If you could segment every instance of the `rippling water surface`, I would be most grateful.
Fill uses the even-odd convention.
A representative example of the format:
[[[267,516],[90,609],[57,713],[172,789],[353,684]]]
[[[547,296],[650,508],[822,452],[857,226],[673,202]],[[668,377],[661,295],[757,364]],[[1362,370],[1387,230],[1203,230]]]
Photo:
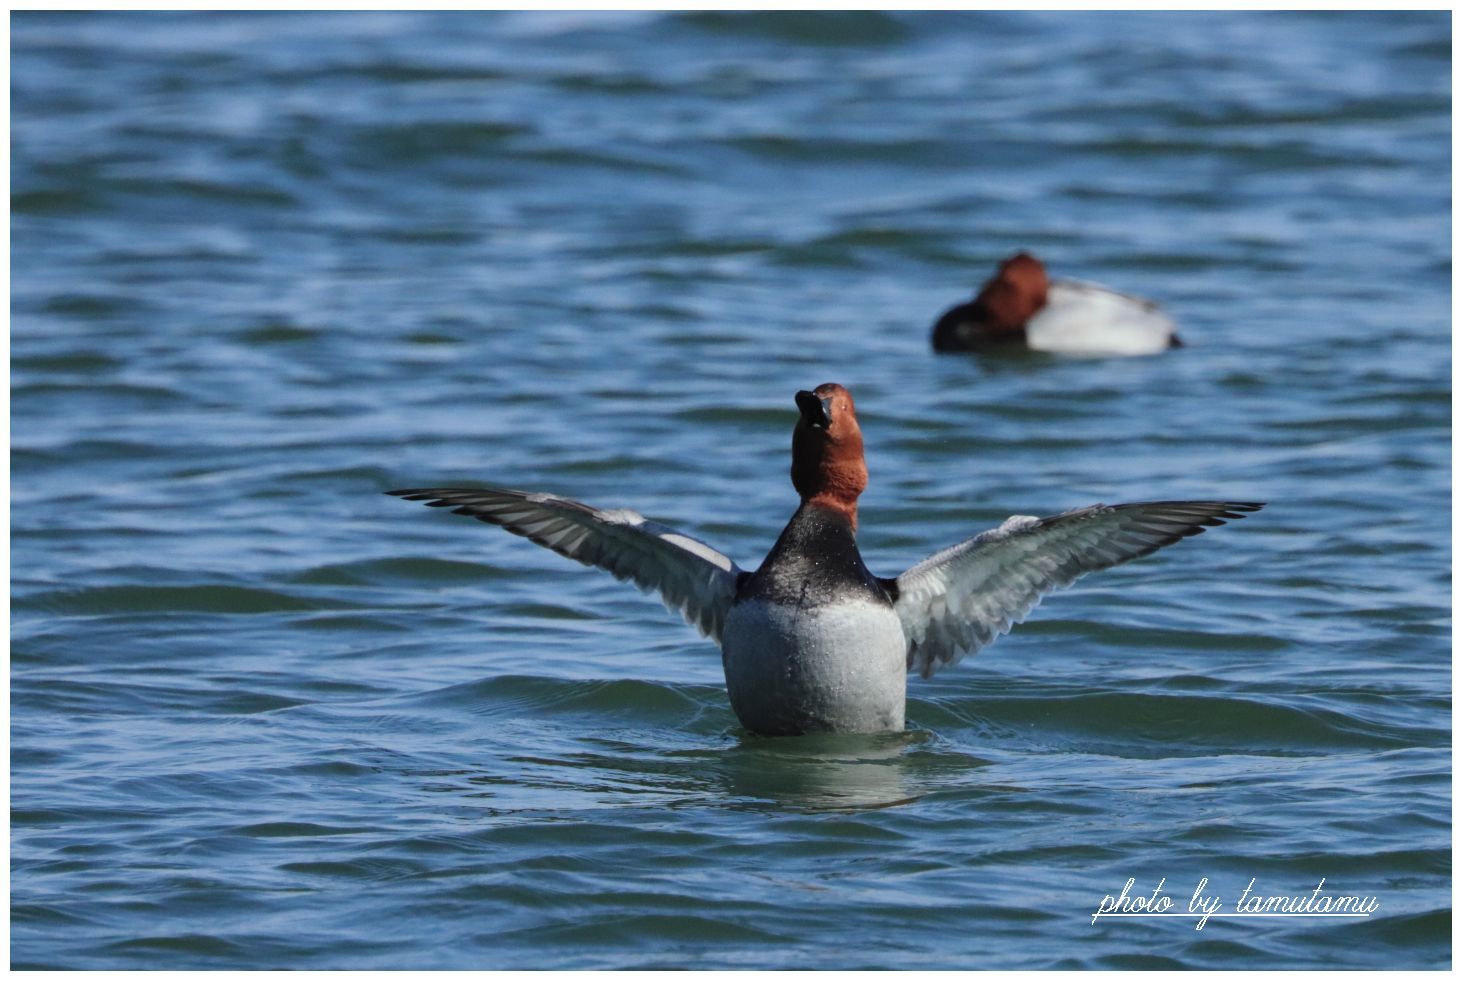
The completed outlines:
[[[16,965],[77,968],[296,967],[1446,967],[1450,953],[1449,15],[162,15],[20,15],[12,17],[12,959]],[[645,596],[494,529],[381,496],[388,487],[476,480],[634,508],[709,540],[754,567],[796,503],[786,475],[793,392],[831,379],[857,394],[872,467],[861,538],[869,565],[885,576],[1002,518],[1098,502],[1178,497],[1269,500],[1268,510],[1053,597],[1011,636],[960,667],[911,685],[909,732],[881,739],[752,739],[726,704],[716,650]],[[1024,246],[1056,271],[1156,298],[1180,321],[1188,347],[1157,358],[933,357],[926,331],[1006,254]],[[1242,890],[1371,894],[1381,905],[1369,920],[1101,920],[1089,915],[1130,877],[1145,894],[1163,877],[1182,903],[1203,876],[1227,902]]]

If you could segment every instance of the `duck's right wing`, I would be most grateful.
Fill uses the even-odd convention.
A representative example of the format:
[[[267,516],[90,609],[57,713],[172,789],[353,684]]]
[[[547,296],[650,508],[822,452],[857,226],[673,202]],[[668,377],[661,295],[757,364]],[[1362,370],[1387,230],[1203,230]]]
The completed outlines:
[[[581,563],[606,570],[619,579],[631,581],[643,590],[658,592],[666,605],[682,613],[686,620],[719,644],[724,622],[735,595],[738,577],[744,574],[731,559],[706,544],[626,509],[602,510],[556,495],[487,488],[424,488],[387,491],[392,495],[424,502],[431,507],[445,507],[487,523],[494,524]]]
[[[1260,509],[1262,502],[1170,501],[1087,507],[1044,518],[1016,515],[1000,526],[927,558],[890,582],[896,595],[895,605],[908,641],[908,668],[926,676],[991,643],[1023,619],[1048,591],[1069,585],[1082,575],[1121,564]]]

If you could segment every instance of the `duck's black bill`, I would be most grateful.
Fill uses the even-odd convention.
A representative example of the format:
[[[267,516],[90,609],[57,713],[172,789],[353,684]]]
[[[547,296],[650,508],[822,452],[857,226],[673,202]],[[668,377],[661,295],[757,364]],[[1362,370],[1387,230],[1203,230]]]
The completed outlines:
[[[804,421],[815,428],[827,429],[831,422],[828,410],[829,399],[821,399],[812,392],[803,390],[796,393],[795,400]]]

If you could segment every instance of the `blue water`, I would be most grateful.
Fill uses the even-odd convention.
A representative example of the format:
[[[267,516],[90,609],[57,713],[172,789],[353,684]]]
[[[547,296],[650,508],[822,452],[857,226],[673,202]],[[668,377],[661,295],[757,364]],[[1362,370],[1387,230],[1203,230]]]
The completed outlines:
[[[12,15],[11,956],[15,966],[72,968],[737,967],[777,968],[1442,967],[1450,966],[1450,19],[1448,14],[886,14],[122,15]],[[886,576],[1005,517],[1107,501],[1194,497],[1271,501],[1267,510],[1051,597],[1024,626],[975,658],[910,688],[910,731],[883,739],[757,739],[741,733],[725,699],[717,651],[650,598],[490,527],[383,496],[388,487],[479,481],[640,509],[756,565],[796,503],[785,472],[796,389],[842,381],[857,397],[872,470],[860,537],[870,567]],[[1178,320],[1188,347],[1151,359],[934,357],[928,326],[1016,248],[1036,250],[1055,272],[1155,298]],[[1186,899],[1203,877],[1218,894],[1359,894],[1380,900],[1367,920],[1090,918],[1129,878]]]

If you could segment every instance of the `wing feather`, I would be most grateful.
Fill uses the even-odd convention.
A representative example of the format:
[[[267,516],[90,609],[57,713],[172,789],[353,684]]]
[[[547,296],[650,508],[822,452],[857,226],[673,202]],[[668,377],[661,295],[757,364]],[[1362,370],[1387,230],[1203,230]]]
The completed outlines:
[[[1046,593],[1071,584],[1082,575],[1121,564],[1260,509],[1261,502],[1178,501],[1091,506],[1044,518],[1016,515],[994,529],[929,557],[896,578],[896,605],[908,642],[908,668],[926,676],[993,642],[1028,615]]]
[[[733,561],[707,544],[627,509],[601,510],[567,498],[547,494],[488,488],[426,488],[387,491],[392,495],[441,507],[500,527],[583,564],[604,569],[622,581],[630,581],[643,590],[658,592],[666,606],[681,613],[686,620],[719,644],[725,619],[735,595],[737,579],[743,573]]]

